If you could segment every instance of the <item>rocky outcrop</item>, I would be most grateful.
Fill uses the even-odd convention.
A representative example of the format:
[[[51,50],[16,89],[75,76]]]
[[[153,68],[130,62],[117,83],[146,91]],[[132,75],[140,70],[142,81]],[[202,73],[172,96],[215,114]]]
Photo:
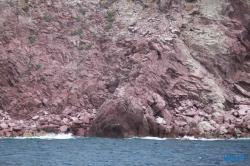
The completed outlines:
[[[223,138],[238,137],[249,137],[250,127],[249,109],[250,83],[249,79],[250,65],[250,18],[250,11],[247,0],[158,0],[138,1],[120,0],[52,1],[21,0],[0,2],[0,136],[23,136],[40,135],[47,132],[62,133],[70,133],[81,136],[123,137],[140,136],[177,137],[187,135],[198,137],[217,137]]]
[[[108,103],[103,105],[99,110],[98,114],[97,114],[95,119],[92,123],[89,131],[89,135],[93,137],[93,136],[102,137],[121,138],[133,136],[147,136],[149,133],[147,122],[143,117],[143,112],[132,107],[128,100],[113,100]]]

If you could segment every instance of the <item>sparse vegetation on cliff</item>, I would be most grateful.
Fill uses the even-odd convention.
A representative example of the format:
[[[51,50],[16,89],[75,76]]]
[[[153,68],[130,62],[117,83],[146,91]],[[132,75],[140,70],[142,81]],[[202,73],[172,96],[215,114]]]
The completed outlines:
[[[111,22],[115,21],[115,17],[113,16],[115,16],[115,12],[111,10],[108,10],[107,13],[108,14],[104,17],[108,20],[107,21]]]
[[[77,22],[81,22],[81,17],[79,16],[77,16],[76,20]]]
[[[86,47],[86,50],[90,49],[92,46],[92,44],[88,44]]]
[[[81,7],[80,11],[84,16],[86,14],[86,10],[82,8]]]
[[[105,17],[108,22],[109,23],[105,26],[105,30],[107,30],[107,31],[111,29],[113,24],[113,21],[115,21],[115,12],[111,10],[109,10],[105,13],[107,14]]]
[[[29,10],[29,6],[26,4],[22,6],[22,10],[26,12],[26,14]]]
[[[33,36],[29,36],[28,38],[31,44],[35,42],[35,37]]]
[[[44,18],[46,22],[50,22],[51,20],[51,16],[49,14],[45,14]]]
[[[79,46],[78,49],[80,51],[84,50],[84,47],[83,46]]]
[[[110,6],[115,2],[118,0],[102,0],[100,4],[101,4],[101,6],[107,9],[108,7],[109,9],[109,5]]]
[[[82,29],[78,29],[74,31],[70,34],[73,36],[77,35],[81,35],[82,33]]]
[[[80,59],[80,60],[77,64],[78,67],[84,60],[85,59]]]
[[[38,70],[43,66],[41,64],[37,64],[36,66],[36,70]]]

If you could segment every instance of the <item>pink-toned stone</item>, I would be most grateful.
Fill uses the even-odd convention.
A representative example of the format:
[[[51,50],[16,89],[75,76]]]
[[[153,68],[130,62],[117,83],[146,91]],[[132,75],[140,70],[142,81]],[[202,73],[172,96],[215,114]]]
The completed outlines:
[[[43,104],[47,105],[49,100],[45,98],[44,97],[42,101],[43,103]]]
[[[178,126],[184,126],[188,124],[184,121],[180,120],[175,120],[175,124]]]
[[[5,123],[1,123],[0,126],[2,129],[7,129],[8,127],[9,126]]]
[[[36,120],[40,117],[37,115],[31,118],[34,120]]]
[[[248,112],[249,111],[250,113],[250,107],[244,106],[243,108],[243,106],[239,109],[241,110],[238,110],[239,117],[240,116],[245,116]]]
[[[22,128],[19,126],[14,126],[11,128],[15,131],[20,131]]]
[[[67,118],[63,118],[62,122],[66,124],[67,124],[69,120]]]
[[[222,124],[224,125],[220,125],[226,129],[230,128],[229,127],[229,124],[227,123]]]
[[[12,137],[17,137],[18,135],[18,133],[13,131],[12,133]]]
[[[190,126],[189,125],[185,125],[183,129],[183,133],[184,135],[188,135],[190,130]]]
[[[8,123],[9,126],[12,127],[16,126],[16,123]]]
[[[192,107],[193,105],[193,103],[189,100],[186,102],[187,106]]]
[[[86,131],[84,128],[79,128],[76,134],[78,136],[86,136],[86,133],[85,135]]]
[[[67,132],[68,128],[69,127],[65,125],[60,127],[60,131],[63,133]]]
[[[243,119],[241,119],[237,118],[235,124],[236,127],[242,127],[243,121]]]
[[[6,131],[4,132],[6,137],[10,137],[11,135],[12,134],[8,131]]]
[[[1,129],[0,131],[0,137],[3,137],[4,135],[4,133]]]
[[[69,107],[67,107],[63,110],[63,114],[68,115],[72,113],[73,112],[71,108]]]
[[[224,122],[226,122],[230,124],[234,124],[236,120],[235,116],[231,115],[224,115]]]
[[[220,125],[224,124],[223,123],[224,117],[223,115],[217,115],[219,116],[215,116],[214,115],[213,120]]]
[[[83,120],[84,123],[89,124],[90,122],[89,117],[84,117]]]
[[[250,123],[247,127],[250,131]]]
[[[74,122],[78,121],[78,118],[74,117],[71,117],[72,121]]]
[[[42,103],[40,100],[36,99],[33,100],[33,101],[36,106],[40,106]]]
[[[191,108],[191,109],[186,110],[186,115],[189,116],[193,116],[198,115],[198,113],[195,109]]]
[[[200,119],[199,115],[196,115],[195,114],[194,119],[197,123],[199,122],[201,118]]]
[[[172,120],[172,116],[169,110],[165,109],[161,111],[157,114],[164,119],[167,126],[168,125],[169,126]]]
[[[73,123],[77,125],[83,124],[83,122],[79,120],[73,121]]]

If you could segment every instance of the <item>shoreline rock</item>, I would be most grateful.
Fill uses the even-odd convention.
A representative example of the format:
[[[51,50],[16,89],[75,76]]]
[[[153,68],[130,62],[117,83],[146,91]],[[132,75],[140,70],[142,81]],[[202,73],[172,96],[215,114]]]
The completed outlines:
[[[30,136],[46,133],[71,133],[76,136],[96,136],[121,138],[135,136],[148,136],[174,138],[189,136],[211,138],[237,138],[250,137],[250,50],[250,7],[242,0],[216,0],[214,4],[207,0],[199,1],[173,0],[165,2],[161,1],[157,2],[131,1],[126,0],[107,2],[95,0],[88,0],[79,2],[59,1],[49,1],[45,3],[41,1],[29,0],[29,2],[0,2],[0,37],[0,137],[7,137]]]

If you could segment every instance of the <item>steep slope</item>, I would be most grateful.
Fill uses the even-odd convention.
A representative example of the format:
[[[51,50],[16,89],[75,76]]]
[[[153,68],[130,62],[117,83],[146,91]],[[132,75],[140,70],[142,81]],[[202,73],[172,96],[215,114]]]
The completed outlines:
[[[244,0],[104,0],[81,1],[71,0],[47,0],[43,2],[35,0],[21,1],[0,2],[0,67],[1,71],[0,80],[0,112],[2,117],[0,136],[25,136],[41,134],[45,132],[70,132],[76,135],[87,136],[119,137],[142,136],[176,137],[187,135],[192,135],[198,137],[249,137],[250,125],[250,83],[249,79],[250,65],[250,35],[250,8]]]

